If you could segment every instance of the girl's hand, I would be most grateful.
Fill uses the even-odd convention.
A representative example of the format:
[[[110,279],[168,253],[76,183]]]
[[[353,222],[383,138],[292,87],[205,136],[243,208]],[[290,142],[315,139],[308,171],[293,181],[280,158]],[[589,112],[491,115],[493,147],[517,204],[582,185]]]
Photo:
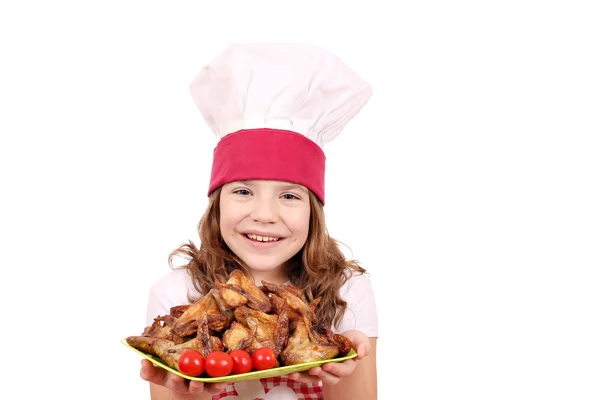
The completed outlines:
[[[314,367],[305,372],[289,374],[288,378],[305,383],[315,383],[321,380],[325,383],[335,385],[344,377],[349,376],[353,373],[359,361],[368,355],[370,350],[370,345],[369,338],[362,332],[355,330],[349,330],[341,334],[348,337],[353,344],[353,347],[359,355],[355,358],[344,361],[340,363],[328,363],[324,364],[320,367]]]
[[[206,392],[213,394],[217,394],[223,391],[227,385],[226,383],[205,384],[202,382],[185,379],[162,368],[156,367],[147,359],[143,359],[141,363],[141,370],[140,374],[141,378],[151,383],[167,388],[176,393],[189,395],[193,394],[197,395]]]

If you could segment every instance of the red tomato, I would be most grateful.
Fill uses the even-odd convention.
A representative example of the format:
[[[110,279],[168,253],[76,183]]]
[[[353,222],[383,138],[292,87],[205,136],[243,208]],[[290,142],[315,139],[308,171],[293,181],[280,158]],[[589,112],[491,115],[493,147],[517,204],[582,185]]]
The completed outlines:
[[[216,351],[209,354],[206,359],[205,365],[205,369],[207,374],[212,377],[220,377],[225,376],[231,373],[233,366],[233,361],[231,357],[226,353],[221,351]]]
[[[244,350],[233,350],[229,352],[229,354],[233,361],[233,366],[232,370],[233,374],[237,374],[246,373],[251,371],[253,366],[252,361],[252,357]]]
[[[277,357],[274,351],[271,348],[265,347],[256,350],[252,356],[253,365],[256,370],[264,370],[274,368],[277,364]]]
[[[191,349],[182,353],[179,358],[178,361],[179,370],[183,373],[189,376],[197,376],[201,375],[204,371],[205,365],[205,360],[201,353],[195,350]]]

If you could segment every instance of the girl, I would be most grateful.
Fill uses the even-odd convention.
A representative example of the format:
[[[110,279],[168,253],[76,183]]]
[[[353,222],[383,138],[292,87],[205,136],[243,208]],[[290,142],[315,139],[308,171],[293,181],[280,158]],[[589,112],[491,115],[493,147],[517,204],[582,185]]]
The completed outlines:
[[[155,400],[178,399],[216,400],[221,399],[359,399],[364,400],[377,399],[376,358],[377,318],[372,288],[364,269],[354,261],[346,260],[336,241],[328,235],[323,211],[325,159],[321,146],[336,137],[371,97],[371,87],[333,55],[318,47],[299,45],[265,45],[246,44],[232,46],[201,71],[191,85],[192,95],[207,123],[220,139],[214,151],[208,206],[198,226],[200,245],[198,249],[191,241],[171,253],[169,265],[175,256],[183,256],[188,262],[182,267],[174,269],[151,288],[147,312],[147,325],[157,316],[167,314],[172,306],[193,302],[212,288],[216,280],[225,281],[232,270],[240,268],[260,286],[262,280],[278,284],[290,283],[302,289],[309,300],[321,297],[316,313],[317,318],[352,341],[359,357],[339,363],[328,363],[305,372],[257,381],[205,385],[195,381],[189,382],[143,359],[141,377],[150,382],[151,398]]]

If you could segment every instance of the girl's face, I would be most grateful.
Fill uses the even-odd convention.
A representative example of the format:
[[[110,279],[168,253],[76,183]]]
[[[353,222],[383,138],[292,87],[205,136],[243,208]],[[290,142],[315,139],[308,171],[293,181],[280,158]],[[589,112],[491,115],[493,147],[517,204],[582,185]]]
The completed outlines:
[[[303,186],[286,182],[265,180],[252,180],[228,183],[223,186],[220,198],[220,230],[226,244],[250,269],[265,276],[283,273],[283,265],[303,247],[308,237],[310,216],[310,202],[308,189]]]

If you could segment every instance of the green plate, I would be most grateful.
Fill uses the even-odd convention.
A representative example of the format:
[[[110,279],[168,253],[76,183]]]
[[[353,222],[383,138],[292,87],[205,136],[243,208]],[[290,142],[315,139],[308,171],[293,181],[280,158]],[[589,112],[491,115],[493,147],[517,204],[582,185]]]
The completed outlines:
[[[188,376],[170,367],[160,358],[143,352],[129,345],[124,338],[120,342],[130,349],[149,360],[154,364],[184,378],[197,381],[214,383],[223,382],[234,382],[252,380],[286,375],[291,373],[305,371],[313,367],[320,366],[326,363],[335,362],[339,362],[356,357],[358,355],[353,348],[347,356],[326,360],[281,367],[260,371],[254,371],[242,374],[224,376],[224,377],[207,378],[203,377],[194,377]]]

